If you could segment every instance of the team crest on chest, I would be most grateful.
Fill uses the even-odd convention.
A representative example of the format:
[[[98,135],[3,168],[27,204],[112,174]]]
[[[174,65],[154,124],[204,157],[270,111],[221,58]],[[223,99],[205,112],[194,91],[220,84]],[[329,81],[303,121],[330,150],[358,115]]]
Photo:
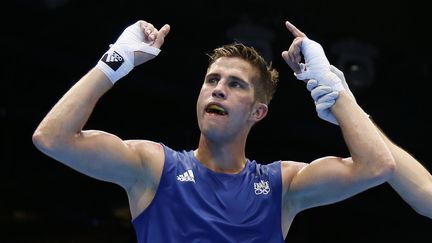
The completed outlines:
[[[270,193],[270,188],[269,183],[268,181],[260,180],[260,182],[255,182],[254,185],[254,191],[256,195],[266,195]]]

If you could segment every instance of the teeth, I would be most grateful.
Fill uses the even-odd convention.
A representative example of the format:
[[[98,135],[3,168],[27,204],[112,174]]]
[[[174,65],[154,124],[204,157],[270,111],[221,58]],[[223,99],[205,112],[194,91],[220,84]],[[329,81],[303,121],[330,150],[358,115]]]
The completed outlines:
[[[209,105],[211,106],[207,107],[206,111],[209,112],[218,113],[216,114],[222,115],[226,115],[227,113],[223,108],[217,105]]]
[[[216,105],[212,105],[207,108],[209,109],[216,110],[220,112],[223,112],[224,114],[225,110],[221,107]]]

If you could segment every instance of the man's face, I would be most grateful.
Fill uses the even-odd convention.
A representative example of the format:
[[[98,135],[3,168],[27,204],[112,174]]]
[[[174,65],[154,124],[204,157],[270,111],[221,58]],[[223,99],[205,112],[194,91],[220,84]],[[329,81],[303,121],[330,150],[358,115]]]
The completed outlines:
[[[198,123],[202,133],[209,138],[216,139],[228,138],[236,135],[240,133],[247,135],[248,131],[255,121],[251,115],[256,107],[254,93],[254,87],[252,80],[256,72],[248,62],[239,58],[223,57],[216,60],[208,69],[197,102],[197,111]]]

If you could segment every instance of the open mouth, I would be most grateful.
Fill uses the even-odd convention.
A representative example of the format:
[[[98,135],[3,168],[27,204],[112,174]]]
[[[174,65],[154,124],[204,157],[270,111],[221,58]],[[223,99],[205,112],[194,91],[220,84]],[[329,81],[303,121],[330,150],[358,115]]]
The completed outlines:
[[[227,115],[228,113],[224,108],[220,106],[215,104],[212,104],[210,105],[204,110],[208,113],[219,115]]]

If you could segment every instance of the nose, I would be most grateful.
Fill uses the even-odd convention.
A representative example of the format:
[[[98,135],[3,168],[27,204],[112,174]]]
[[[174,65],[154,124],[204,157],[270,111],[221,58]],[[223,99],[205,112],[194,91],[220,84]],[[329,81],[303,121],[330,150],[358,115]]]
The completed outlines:
[[[217,98],[225,99],[226,95],[225,94],[222,90],[218,89],[215,89],[212,93],[212,97]]]
[[[217,98],[224,99],[226,98],[226,94],[222,86],[223,86],[223,83],[221,82],[219,82],[217,86],[214,89],[212,93],[212,97]]]

